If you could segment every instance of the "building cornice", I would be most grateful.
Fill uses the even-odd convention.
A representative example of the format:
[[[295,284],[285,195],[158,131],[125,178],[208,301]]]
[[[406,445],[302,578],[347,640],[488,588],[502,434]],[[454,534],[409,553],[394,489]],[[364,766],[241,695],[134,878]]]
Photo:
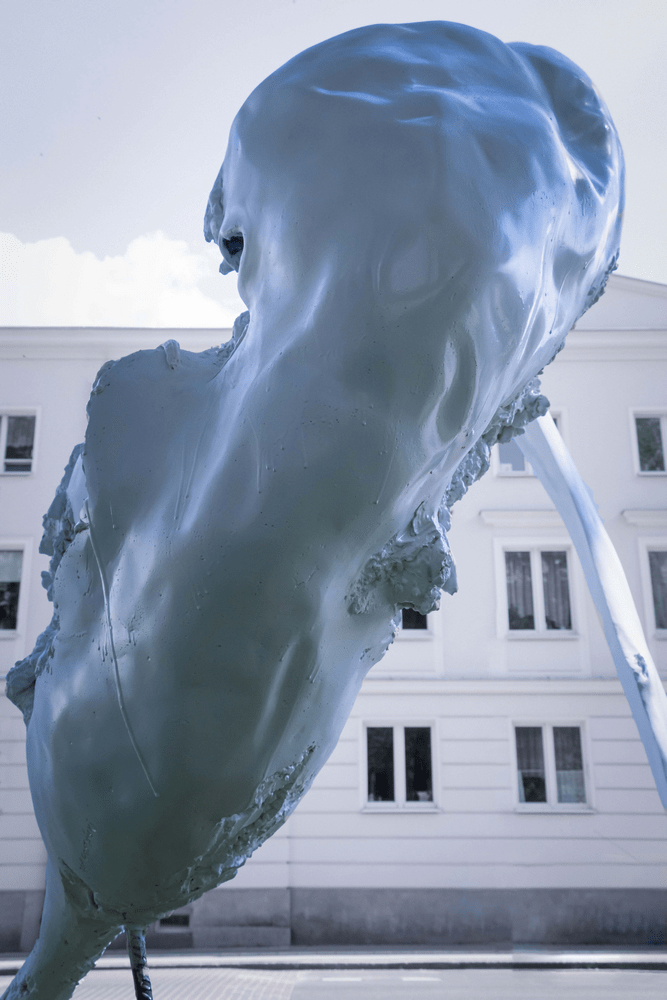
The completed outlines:
[[[645,330],[579,330],[575,328],[567,336],[564,349],[557,356],[554,363],[558,364],[571,361],[654,361],[667,360],[667,329]]]
[[[628,524],[644,528],[667,528],[667,509],[627,509],[622,511],[622,515],[624,519]]]
[[[361,694],[426,695],[519,695],[523,694],[540,695],[591,695],[610,694],[625,698],[620,681],[612,677],[572,677],[564,678],[556,676],[491,678],[487,677],[448,679],[443,678],[423,679],[389,679],[370,676],[363,681]],[[630,709],[625,702],[626,714],[630,717]]]
[[[565,528],[564,523],[556,509],[483,509],[478,512],[481,519],[485,524],[493,527],[508,528],[554,527]]]
[[[231,328],[130,328],[108,327],[0,327],[0,359],[86,359],[105,360],[111,357],[119,357],[137,350],[154,348],[168,339],[176,339],[186,350],[200,351],[228,340],[231,335]],[[616,361],[667,360],[667,329],[645,330],[579,330],[575,328],[567,337],[565,347],[556,358],[556,364],[571,361]]]
[[[633,292],[638,294],[667,299],[667,284],[659,282],[655,282],[625,275],[614,273],[609,278],[608,289]]]
[[[0,358],[4,360],[107,360],[111,358],[118,358],[142,349],[153,349],[170,339],[177,340],[185,350],[198,352],[221,344],[231,336],[231,328],[116,328],[96,327],[86,328],[64,327],[0,327]]]

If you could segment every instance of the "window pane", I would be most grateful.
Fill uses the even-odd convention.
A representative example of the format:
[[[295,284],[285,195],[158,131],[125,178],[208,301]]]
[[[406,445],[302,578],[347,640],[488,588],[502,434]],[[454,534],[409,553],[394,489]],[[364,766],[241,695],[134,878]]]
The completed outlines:
[[[581,743],[580,727],[553,727],[556,770],[558,803],[586,803]]]
[[[558,629],[571,629],[571,618],[567,563],[567,556],[565,551],[548,551],[541,554],[546,626],[547,630]]]
[[[431,734],[431,727],[405,727],[406,795],[406,801],[433,802],[432,781]]]
[[[515,727],[519,786],[519,802],[547,802],[543,747],[541,727]]]
[[[650,572],[654,606],[656,624],[657,628],[667,629],[667,551],[649,551]]]
[[[168,916],[160,919],[159,924],[162,927],[189,927],[190,914],[180,913],[173,913]]]
[[[31,472],[31,462],[33,454],[33,450],[35,423],[35,416],[7,416],[7,433],[4,471]]]
[[[367,729],[368,767],[368,801],[394,801],[393,727],[374,727]]]
[[[510,630],[535,629],[534,620],[530,552],[505,552],[509,626]]]
[[[660,423],[660,417],[635,417],[638,446],[640,471],[665,471],[665,465]]]
[[[16,630],[17,613],[20,587],[20,581],[23,552],[15,550],[2,550],[0,554],[0,629],[7,630]]]
[[[16,629],[18,604],[20,584],[17,582],[12,582],[6,583],[0,582],[0,629],[7,630],[12,630]]]
[[[9,582],[19,582],[21,578],[21,571],[23,554],[21,550],[2,550],[0,553],[0,581]]]
[[[415,610],[410,608],[404,608],[402,611],[402,625],[403,629],[427,629],[427,616],[421,614]]]
[[[507,442],[498,444],[498,455],[501,472],[521,472],[525,471],[525,459],[516,441],[513,439]]]

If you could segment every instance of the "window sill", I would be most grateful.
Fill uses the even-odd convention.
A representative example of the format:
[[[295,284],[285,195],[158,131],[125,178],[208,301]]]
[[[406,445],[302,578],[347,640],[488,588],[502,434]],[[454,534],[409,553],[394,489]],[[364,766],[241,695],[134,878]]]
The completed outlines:
[[[407,641],[428,641],[433,640],[434,634],[431,630],[409,629],[401,629],[397,632],[396,641],[400,642]]]
[[[384,803],[368,803],[363,806],[360,811],[367,814],[376,813],[387,813],[407,815],[415,813],[421,814],[428,813],[441,813],[440,808],[434,803],[424,803],[398,804],[388,802]]]
[[[667,640],[667,629],[655,629],[653,636],[656,640],[663,640],[661,641]]]
[[[0,470],[0,476],[5,477],[9,477],[13,478],[24,477],[22,478],[28,477],[34,474],[34,470],[26,471],[4,471]]]
[[[586,804],[560,804],[554,805],[547,803],[536,803],[532,804],[521,804],[514,807],[514,813],[533,814],[589,814],[598,813],[595,808]]]
[[[541,632],[537,632],[529,630],[517,630],[511,631],[509,630],[500,636],[501,638],[511,640],[528,641],[533,640],[552,641],[576,640],[581,637],[577,632],[566,630],[552,630]]]
[[[0,640],[11,640],[15,639],[20,636],[18,630],[0,629]]]
[[[419,672],[406,670],[402,671],[398,669],[392,670],[377,670],[377,668],[382,661],[379,661],[364,678],[364,683],[367,681],[408,681],[412,680],[423,681],[445,679],[444,673],[436,673],[435,667],[432,671],[427,672],[423,671]]]
[[[656,477],[667,476],[667,470],[639,470],[636,474],[642,477]]]

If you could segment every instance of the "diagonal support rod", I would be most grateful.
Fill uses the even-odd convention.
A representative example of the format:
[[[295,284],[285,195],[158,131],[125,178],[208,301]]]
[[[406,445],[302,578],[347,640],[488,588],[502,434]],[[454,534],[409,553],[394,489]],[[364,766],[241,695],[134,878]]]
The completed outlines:
[[[136,1000],[153,1000],[152,989],[146,966],[147,966],[144,928],[125,926],[128,953],[131,965],[134,983]]]
[[[592,598],[600,615],[608,645],[645,749],[663,807],[667,810],[667,695],[648,648],[630,590],[619,558],[604,527],[591,493],[579,474],[549,413],[529,423],[517,442],[558,510],[569,532],[580,559]]]

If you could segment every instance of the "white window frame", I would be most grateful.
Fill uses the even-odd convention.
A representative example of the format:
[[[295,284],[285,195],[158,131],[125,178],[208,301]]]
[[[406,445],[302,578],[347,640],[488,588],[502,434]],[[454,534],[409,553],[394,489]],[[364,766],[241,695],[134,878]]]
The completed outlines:
[[[17,612],[17,629],[0,629],[0,642],[20,639],[25,640],[28,615],[28,599],[32,561],[32,538],[0,537],[0,551],[22,551],[22,557],[21,574]],[[18,659],[23,655],[22,650],[16,649],[15,654]]]
[[[30,476],[35,474],[37,465],[37,445],[41,413],[41,406],[27,406],[25,407],[0,407],[0,475],[13,478]],[[12,416],[35,416],[35,425],[33,445],[33,454],[30,471],[5,471],[5,456],[8,421],[4,418]]]
[[[498,443],[491,450],[491,471],[494,476],[510,479],[517,478],[535,478],[535,474],[526,458],[524,470],[512,470],[505,469],[500,461]],[[565,441],[566,439],[566,433],[567,417],[564,409],[550,408],[549,411],[554,419],[558,421],[558,429]],[[513,440],[518,443],[519,437],[515,437]]]
[[[404,629],[400,623],[396,635],[396,640],[400,642],[428,641],[432,641],[434,637],[433,620],[433,613],[430,613],[426,616],[427,620],[427,629]]]
[[[514,790],[514,808],[516,812],[541,813],[588,813],[595,812],[592,777],[589,762],[592,758],[590,750],[588,727],[582,718],[566,719],[559,718],[549,721],[534,719],[511,719],[510,728],[510,736]],[[578,727],[580,731],[583,771],[586,803],[561,803],[557,801],[557,787],[553,731],[554,727]],[[547,799],[547,803],[521,802],[519,794],[519,773],[515,730],[519,727],[540,727],[542,731]]]
[[[437,747],[439,746],[437,724],[435,719],[402,719],[398,722],[395,718],[367,719],[362,723],[362,750],[360,757],[362,772],[360,785],[361,789],[361,812],[408,812],[427,813],[440,812],[438,801],[439,780]],[[405,740],[404,730],[412,727],[431,728],[431,770],[433,802],[409,802],[406,798]],[[393,728],[394,780],[394,792],[395,798],[393,802],[372,802],[368,800],[368,744],[367,729],[378,728]]]
[[[640,554],[640,571],[645,613],[645,622],[648,634],[655,639],[667,640],[667,629],[658,628],[656,624],[652,585],[650,573],[649,552],[654,551],[667,551],[667,535],[655,537],[638,537],[638,542]]]
[[[491,450],[491,470],[493,475],[502,478],[512,479],[519,478],[534,478],[534,473],[528,461],[524,457],[525,467],[521,470],[513,470],[506,467],[500,462],[499,445],[495,444]],[[516,442],[516,438],[511,439]]]
[[[635,471],[636,475],[644,477],[663,477],[667,475],[667,412],[664,407],[644,407],[630,409],[630,428]],[[660,417],[660,424],[665,470],[641,470],[640,466],[639,449],[637,436],[636,421],[637,417]]]
[[[569,538],[504,537],[494,539],[494,558],[496,573],[496,582],[497,634],[499,638],[522,641],[531,640],[561,641],[579,638],[577,607],[577,587],[575,583],[575,566],[573,545]],[[571,629],[546,629],[540,553],[546,551],[565,551],[567,555],[571,622]],[[531,559],[531,574],[533,590],[533,606],[536,625],[535,629],[510,630],[509,625],[509,613],[507,595],[505,552],[524,552],[529,550]]]

